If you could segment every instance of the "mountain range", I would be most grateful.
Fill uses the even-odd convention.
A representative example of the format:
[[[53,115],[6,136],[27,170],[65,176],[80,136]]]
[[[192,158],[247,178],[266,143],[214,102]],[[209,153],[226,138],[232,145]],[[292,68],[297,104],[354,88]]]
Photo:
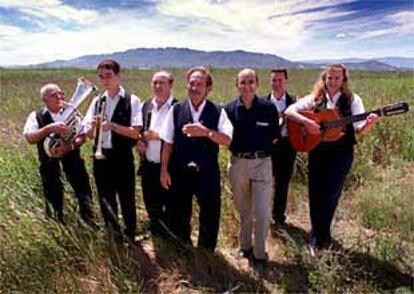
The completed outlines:
[[[331,63],[343,63],[350,69],[377,71],[387,71],[414,70],[414,58],[398,57],[387,57],[375,59],[366,59],[354,58],[331,60],[317,60],[291,61],[276,55],[250,52],[240,50],[232,51],[204,51],[185,48],[178,48],[168,47],[166,48],[138,48],[109,54],[87,55],[68,60],[59,60],[27,66],[33,68],[95,68],[99,61],[109,58],[114,59],[121,63],[123,67],[130,68],[186,68],[199,65],[209,66],[219,68],[243,68],[247,67],[256,68],[268,68],[283,67],[291,69],[294,68],[320,68]]]

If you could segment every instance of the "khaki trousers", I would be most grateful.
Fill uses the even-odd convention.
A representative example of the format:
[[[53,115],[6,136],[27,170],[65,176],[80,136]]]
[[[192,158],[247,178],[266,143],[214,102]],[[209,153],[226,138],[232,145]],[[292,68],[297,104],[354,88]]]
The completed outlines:
[[[265,246],[271,219],[271,202],[273,190],[273,182],[271,157],[252,159],[244,159],[231,156],[229,168],[229,176],[236,208],[240,214],[241,224],[239,239],[240,244],[240,248],[246,250],[253,247],[254,255],[257,259],[266,259],[266,250]],[[251,239],[254,235],[254,241]]]

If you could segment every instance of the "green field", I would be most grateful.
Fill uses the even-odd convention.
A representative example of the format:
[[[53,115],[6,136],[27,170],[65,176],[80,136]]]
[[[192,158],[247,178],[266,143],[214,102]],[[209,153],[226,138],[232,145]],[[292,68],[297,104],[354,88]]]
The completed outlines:
[[[261,278],[243,262],[235,259],[239,221],[233,205],[226,173],[228,152],[222,148],[220,158],[223,179],[222,212],[218,249],[214,256],[202,251],[177,248],[171,244],[138,236],[141,241],[134,250],[116,246],[107,240],[104,230],[92,232],[80,222],[70,186],[66,186],[65,216],[67,225],[63,227],[44,218],[41,185],[37,170],[36,148],[27,144],[20,134],[28,113],[42,106],[38,91],[43,84],[51,82],[58,83],[69,98],[74,90],[77,76],[82,75],[98,84],[95,72],[86,70],[11,70],[0,69],[0,293],[18,292],[27,293],[69,293],[208,292],[390,292],[408,293],[413,291],[414,235],[414,111],[398,116],[383,119],[368,136],[358,138],[358,142],[355,162],[340,203],[333,226],[333,236],[339,245],[333,250],[326,251],[312,262],[307,255],[305,238],[310,226],[307,205],[306,155],[298,157],[288,205],[288,221],[291,225],[285,230],[269,233],[268,249],[271,270]],[[351,88],[362,97],[367,111],[395,102],[406,101],[413,107],[414,75],[410,73],[351,72]],[[212,69],[214,80],[214,89],[210,96],[212,100],[223,103],[238,95],[234,83],[237,70]],[[124,70],[123,85],[144,100],[150,98],[150,79],[154,70]],[[289,93],[301,96],[309,92],[320,72],[310,70],[295,70],[290,73]],[[177,98],[185,97],[185,70],[172,69],[176,79],[174,93]],[[141,233],[145,231],[147,224],[139,183],[136,195],[138,203],[138,223]],[[269,92],[268,71],[259,70],[261,81],[258,94],[263,95]],[[91,172],[91,147],[89,142],[82,150]],[[194,228],[197,228],[197,211],[195,205]],[[99,213],[94,191],[95,211]],[[198,232],[193,229],[195,239]]]

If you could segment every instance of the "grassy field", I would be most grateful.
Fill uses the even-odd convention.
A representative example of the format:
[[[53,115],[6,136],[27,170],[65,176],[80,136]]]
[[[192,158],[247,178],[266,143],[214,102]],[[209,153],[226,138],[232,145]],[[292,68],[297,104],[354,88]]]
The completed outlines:
[[[65,214],[67,226],[63,227],[44,218],[42,192],[37,169],[36,150],[22,139],[21,132],[27,115],[42,105],[38,92],[42,85],[49,82],[59,83],[69,99],[73,92],[77,76],[82,75],[98,83],[95,72],[84,70],[2,70],[0,72],[0,281],[0,293],[18,292],[27,293],[63,293],[212,292],[388,292],[408,293],[413,291],[414,239],[414,113],[383,119],[368,136],[358,138],[356,159],[334,221],[333,234],[336,244],[335,249],[323,252],[316,260],[310,260],[306,250],[306,233],[310,228],[307,201],[306,156],[301,155],[297,161],[288,204],[288,227],[284,230],[271,232],[268,243],[270,270],[263,276],[258,276],[245,261],[235,259],[239,221],[232,202],[226,171],[228,152],[223,149],[220,156],[223,177],[222,214],[218,250],[214,255],[198,250],[180,248],[157,239],[147,239],[140,235],[138,246],[131,250],[111,243],[103,230],[96,232],[88,230],[77,217],[76,205],[71,188],[66,186]],[[367,111],[395,102],[405,101],[413,106],[414,78],[413,73],[387,73],[351,72],[352,89],[362,97]],[[213,70],[214,86],[210,99],[224,103],[238,94],[234,84],[237,70]],[[154,70],[125,70],[123,79],[125,87],[145,101],[150,95],[150,78]],[[301,96],[308,93],[320,72],[314,71],[296,70],[291,72],[289,92]],[[185,95],[184,70],[173,69],[176,79],[174,95],[182,99]],[[137,185],[138,213],[140,232],[146,231],[147,221],[139,185]],[[260,70],[261,84],[258,94],[265,95],[269,90],[267,72]],[[88,143],[82,150],[91,172],[91,147]],[[192,224],[197,227],[197,206]],[[95,211],[99,213],[94,191]]]

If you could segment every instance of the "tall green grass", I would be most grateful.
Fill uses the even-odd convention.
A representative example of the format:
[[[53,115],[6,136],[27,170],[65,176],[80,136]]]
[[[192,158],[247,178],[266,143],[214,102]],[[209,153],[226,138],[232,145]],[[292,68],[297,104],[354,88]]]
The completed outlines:
[[[232,201],[229,183],[226,175],[228,150],[221,150],[220,162],[223,178],[222,215],[219,240],[219,253],[214,256],[195,250],[186,251],[158,240],[144,241],[134,251],[112,243],[103,230],[97,232],[89,230],[78,217],[77,206],[70,187],[65,184],[65,215],[68,226],[61,226],[44,218],[42,191],[38,171],[35,147],[28,146],[20,134],[28,113],[43,106],[38,91],[44,83],[57,82],[69,98],[73,92],[77,76],[83,75],[98,84],[95,72],[88,70],[66,69],[62,70],[1,70],[0,113],[0,292],[49,293],[61,292],[82,293],[120,292],[124,293],[186,291],[217,292],[348,292],[409,291],[412,285],[414,246],[413,232],[414,170],[414,115],[412,109],[408,114],[383,119],[369,135],[358,138],[355,162],[339,207],[333,233],[340,242],[341,248],[326,252],[317,262],[308,260],[305,238],[309,223],[307,207],[307,157],[301,154],[297,161],[288,206],[289,220],[295,226],[280,233],[271,233],[269,252],[273,257],[274,269],[264,279],[238,265],[233,256],[238,247],[239,220]],[[402,100],[411,103],[414,90],[413,75],[409,73],[385,73],[351,72],[353,90],[362,97],[367,111]],[[212,69],[215,84],[210,98],[224,104],[237,95],[235,84],[236,69]],[[150,97],[150,81],[153,70],[133,70],[127,69],[123,78],[125,87],[145,101]],[[291,70],[289,93],[302,96],[308,93],[320,72],[311,70]],[[181,99],[185,97],[185,70],[171,69],[176,77],[174,95]],[[137,184],[138,213],[141,230],[146,228],[146,216],[141,199],[140,189]],[[258,70],[261,83],[258,94],[266,95],[269,90],[267,70]],[[82,150],[88,166],[91,171],[90,144],[86,145]],[[192,222],[197,223],[197,205]]]

